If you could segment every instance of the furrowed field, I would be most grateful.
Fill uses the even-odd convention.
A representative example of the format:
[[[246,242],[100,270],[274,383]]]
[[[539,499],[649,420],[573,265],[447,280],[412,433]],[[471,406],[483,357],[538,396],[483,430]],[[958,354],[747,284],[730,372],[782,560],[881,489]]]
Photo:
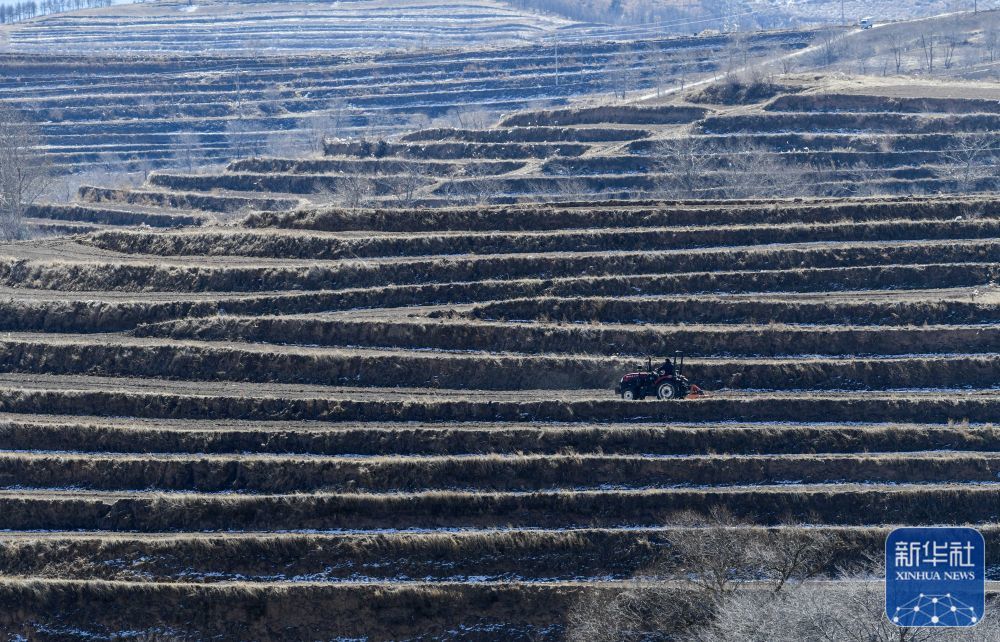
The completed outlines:
[[[0,561],[3,627],[48,639],[132,631],[169,637],[436,639],[556,638],[581,592],[615,592],[650,569],[692,518],[722,508],[748,523],[743,536],[791,538],[822,531],[844,539],[841,561],[877,550],[892,524],[972,523],[981,527],[995,547],[1000,506],[996,380],[1000,309],[996,204],[987,197],[604,203],[381,210],[316,209],[258,214],[239,224],[171,230],[121,229],[6,245],[2,253],[0,419]],[[704,400],[620,401],[611,387],[643,357],[686,350],[690,377],[713,392]]]
[[[72,197],[34,196],[12,241],[0,245],[0,638],[7,640],[620,640],[634,613],[596,633],[614,609],[684,615],[643,640],[672,640],[731,614],[700,591],[722,546],[811,558],[780,580],[844,592],[874,576],[888,531],[899,525],[974,525],[986,536],[991,600],[1000,578],[1000,205],[997,201],[1000,101],[993,50],[997,12],[961,13],[888,25],[672,36],[650,27],[600,25],[490,0],[462,2],[360,0],[334,3],[157,3],[56,14],[0,27],[0,114],[24,114],[34,160],[82,184]],[[625,401],[613,391],[622,373],[684,351],[686,375],[709,393],[695,399]],[[928,35],[954,44],[947,66],[917,70]],[[755,559],[741,594],[769,589]],[[838,75],[854,67],[885,66],[881,77]],[[694,565],[692,541],[720,545]],[[723,559],[722,586],[747,569]],[[138,184],[116,179],[121,168],[143,175]]]

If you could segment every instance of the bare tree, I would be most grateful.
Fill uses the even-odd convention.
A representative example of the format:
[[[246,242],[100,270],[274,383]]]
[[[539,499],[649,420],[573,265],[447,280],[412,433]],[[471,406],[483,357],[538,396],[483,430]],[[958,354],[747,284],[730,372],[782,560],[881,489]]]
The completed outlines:
[[[501,195],[502,190],[495,175],[484,169],[476,168],[470,168],[467,172],[469,178],[463,182],[465,195],[475,204],[485,204],[489,203]]]
[[[417,191],[427,183],[427,180],[413,173],[407,173],[384,178],[389,191],[400,205],[409,205],[413,203]]]
[[[334,102],[326,112],[313,113],[299,120],[299,128],[304,131],[304,136],[308,139],[309,152],[321,154],[323,150],[323,141],[329,138],[336,139],[344,137],[352,119],[355,114],[355,110],[346,108],[340,102]]]
[[[897,627],[886,618],[884,612],[884,583],[864,575],[832,584],[806,583],[791,590],[778,593],[750,590],[736,592],[725,597],[719,605],[710,624],[693,630],[681,638],[691,642],[799,642],[803,640],[830,642],[959,642],[984,642],[997,639],[1000,629],[995,618],[988,618],[971,630],[936,628]]]
[[[951,69],[954,63],[955,53],[960,41],[960,37],[956,34],[949,34],[942,38],[941,46],[942,56],[942,61],[945,69]]]
[[[667,639],[688,642],[890,642],[984,642],[1000,639],[1000,626],[996,618],[987,618],[972,630],[897,627],[884,616],[884,569],[878,560],[863,554],[850,569],[837,568],[833,563],[842,544],[839,537],[806,529],[755,529],[725,513],[717,511],[706,519],[693,519],[692,526],[669,536],[673,558],[664,561],[657,576],[643,575],[619,588],[605,587],[587,591],[567,615],[567,639],[574,641],[618,642]],[[820,575],[826,576],[822,582],[814,581]]]
[[[568,613],[566,639],[570,642],[630,642],[646,639],[663,639],[664,634],[681,633],[692,626],[700,619],[708,615],[707,604],[699,601],[699,596],[689,591],[672,591],[661,586],[633,582],[620,590],[597,591],[587,591]]]
[[[244,91],[241,69],[237,66],[234,77],[234,93],[232,107],[233,118],[227,121],[225,127],[226,137],[230,150],[231,157],[239,158],[249,157],[254,153],[255,137],[254,127],[251,118],[256,112]]]
[[[491,113],[483,109],[465,108],[456,110],[456,120],[459,127],[466,129],[485,129],[491,127],[495,119]]]
[[[48,166],[38,151],[40,139],[37,129],[18,112],[11,107],[0,104],[0,238],[7,241],[21,238],[24,232],[24,219],[27,211],[45,191],[51,176]]]
[[[238,115],[237,117],[228,121],[226,125],[226,139],[228,143],[231,156],[235,158],[245,158],[253,155],[258,151],[259,143],[257,139],[258,134],[252,121],[242,115]]]
[[[655,188],[663,196],[678,198],[690,198],[710,194],[723,198],[753,198],[808,195],[812,189],[806,175],[809,168],[802,165],[782,160],[779,154],[744,140],[734,139],[724,148],[707,142],[699,137],[687,136],[660,142],[654,148],[653,154],[664,177]]]
[[[397,121],[382,111],[370,111],[364,114],[365,127],[363,136],[368,139],[384,138],[387,133],[390,129]]]
[[[726,74],[733,74],[737,73],[739,69],[749,63],[750,53],[750,44],[748,34],[741,32],[731,34],[725,53],[726,57]]]
[[[609,73],[609,79],[615,98],[625,99],[629,91],[636,89],[638,84],[638,62],[635,53],[629,49],[624,48],[612,58]]]
[[[672,565],[662,574],[666,577],[677,577],[713,601],[737,589],[740,583],[754,579],[758,574],[756,555],[758,551],[751,539],[740,534],[739,529],[747,527],[747,521],[736,519],[730,512],[720,509],[713,509],[706,520],[699,523],[698,517],[681,520],[695,527],[669,537],[673,554]]]
[[[844,43],[841,32],[836,29],[826,29],[819,34],[820,40],[820,49],[822,62],[822,66],[832,66],[843,55]]]
[[[201,141],[199,135],[193,132],[181,132],[176,137],[176,146],[174,154],[175,161],[186,171],[191,173],[203,163],[205,159],[204,151],[201,145]]]
[[[869,65],[875,53],[873,46],[869,42],[863,41],[859,41],[852,44],[846,48],[850,58],[856,60],[858,67],[858,73],[866,76],[869,72]]]
[[[257,101],[256,106],[259,111],[266,115],[273,115],[281,113],[287,113],[283,103],[284,99],[281,87],[277,85],[268,85],[262,90],[260,99]]]
[[[559,180],[548,191],[538,199],[544,202],[561,202],[587,200],[594,200],[598,197],[598,193],[590,188],[586,180],[579,178],[566,177]]]
[[[998,52],[1000,49],[1000,32],[995,25],[989,25],[984,29],[983,36],[983,45],[987,53],[990,62],[996,61]]]
[[[309,150],[312,144],[312,137],[299,131],[278,131],[272,132],[267,135],[265,144],[261,146],[267,155],[282,158],[292,158],[297,157]]]
[[[669,55],[658,47],[650,56],[650,62],[653,72],[657,95],[660,96],[674,66]],[[685,64],[681,60],[681,64],[677,65],[676,70],[677,81],[682,91],[686,83],[686,74],[687,72]]]
[[[375,185],[373,181],[366,177],[354,174],[347,174],[339,181],[336,193],[334,195],[334,200],[346,207],[351,208],[361,208],[369,205],[374,197],[375,193]]]
[[[831,552],[839,545],[839,541],[834,537],[821,531],[805,532],[793,537],[774,531],[768,531],[762,535],[760,539],[754,541],[753,555],[760,567],[762,577],[768,578],[775,593],[782,591],[790,582],[802,582],[820,575],[829,563]]]
[[[666,175],[666,180],[661,181],[657,190],[666,196],[680,198],[691,198],[696,196],[699,189],[705,185],[704,177],[717,162],[715,157],[716,151],[703,139],[688,135],[679,138],[667,139],[657,143],[653,149],[653,154],[661,171]]]
[[[937,38],[934,34],[921,34],[919,41],[923,54],[923,59],[925,67],[929,72],[933,72],[936,52]]]
[[[898,33],[891,33],[887,38],[887,49],[891,55],[895,68],[895,73],[899,74],[901,71],[906,50],[906,42]]]
[[[837,196],[877,196],[886,194],[889,190],[888,183],[893,177],[892,172],[888,169],[883,167],[871,166],[866,163],[859,163],[848,173],[854,175],[839,184],[843,189],[837,190],[832,185],[821,191],[816,195]]]
[[[1000,136],[993,134],[975,134],[960,138],[952,149],[942,152],[941,156],[947,163],[945,170],[947,175],[956,182],[959,191],[964,192],[976,190],[985,180],[992,183],[991,187],[997,186],[999,176],[997,164],[1000,159]]]
[[[721,186],[726,198],[756,198],[782,196],[805,195],[811,188],[805,176],[805,168],[799,165],[784,162],[776,153],[747,141],[740,141],[726,154],[726,171],[722,174],[723,182]]]

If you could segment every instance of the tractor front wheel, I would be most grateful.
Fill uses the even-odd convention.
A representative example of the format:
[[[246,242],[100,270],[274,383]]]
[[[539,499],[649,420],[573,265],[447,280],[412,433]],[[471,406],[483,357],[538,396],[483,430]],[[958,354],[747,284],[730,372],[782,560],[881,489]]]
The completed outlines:
[[[671,383],[662,383],[657,390],[657,397],[662,400],[667,400],[677,398],[677,390]]]
[[[635,393],[633,389],[629,389],[622,392],[621,397],[623,400],[630,401],[635,399]]]

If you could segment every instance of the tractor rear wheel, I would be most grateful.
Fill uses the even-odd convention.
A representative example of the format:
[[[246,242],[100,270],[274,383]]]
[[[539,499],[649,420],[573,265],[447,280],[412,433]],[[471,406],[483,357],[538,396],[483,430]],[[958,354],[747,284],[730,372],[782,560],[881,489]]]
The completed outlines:
[[[657,390],[657,397],[662,400],[673,399],[677,397],[677,389],[670,383],[662,383]]]

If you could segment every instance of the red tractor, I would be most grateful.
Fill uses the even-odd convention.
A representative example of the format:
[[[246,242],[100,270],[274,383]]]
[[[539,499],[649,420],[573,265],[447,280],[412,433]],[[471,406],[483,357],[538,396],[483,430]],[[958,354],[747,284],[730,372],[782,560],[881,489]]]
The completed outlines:
[[[624,400],[641,400],[648,396],[655,396],[661,400],[703,397],[705,393],[700,387],[692,383],[682,374],[684,362],[684,354],[678,351],[672,359],[665,359],[663,364],[654,369],[652,365],[651,358],[647,358],[646,370],[628,373],[623,376],[615,390]]]

